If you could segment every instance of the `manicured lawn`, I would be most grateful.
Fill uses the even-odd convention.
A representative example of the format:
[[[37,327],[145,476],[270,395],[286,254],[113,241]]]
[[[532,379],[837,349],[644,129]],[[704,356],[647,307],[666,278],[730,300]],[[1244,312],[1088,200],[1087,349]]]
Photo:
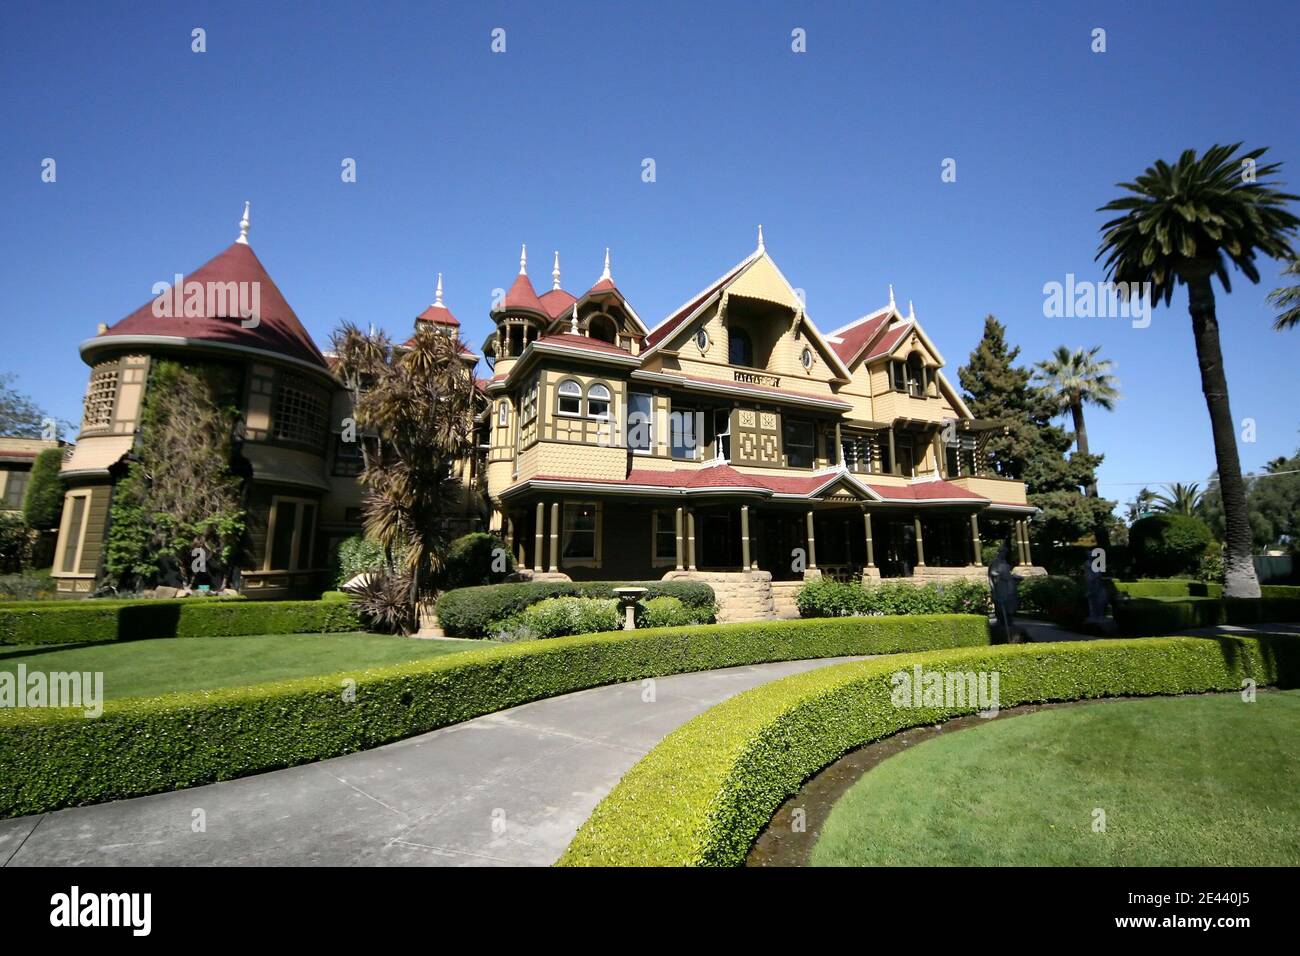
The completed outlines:
[[[28,647],[0,649],[0,670],[16,671],[19,663],[26,664],[28,671],[103,671],[105,698],[150,696],[177,691],[212,689],[399,663],[495,646],[495,642],[480,640],[420,640],[362,633],[337,633],[146,640],[75,647],[59,647],[43,651]]]
[[[813,865],[1207,865],[1299,865],[1300,853],[1300,691],[1262,692],[1254,704],[1243,703],[1236,694],[1087,704],[991,721],[986,725],[943,734],[889,758],[865,774],[834,806],[811,855]],[[1106,832],[1093,831],[1094,808],[1105,810]]]

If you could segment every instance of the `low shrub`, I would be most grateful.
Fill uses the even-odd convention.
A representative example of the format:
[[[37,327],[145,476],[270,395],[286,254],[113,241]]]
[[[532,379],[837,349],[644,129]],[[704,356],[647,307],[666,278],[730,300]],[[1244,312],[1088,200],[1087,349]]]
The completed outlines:
[[[712,604],[704,606],[688,606],[678,598],[664,595],[639,602],[636,614],[636,627],[641,628],[674,627],[712,623],[717,608]]]
[[[1131,526],[1129,536],[1133,567],[1138,577],[1169,577],[1198,572],[1205,554],[1213,548],[1214,540],[1208,525],[1197,517],[1173,513],[1159,513],[1140,519]]]
[[[988,586],[982,582],[959,579],[941,583],[929,582],[920,586],[905,580],[886,580],[877,584],[865,585],[857,581],[842,582],[823,577],[808,581],[796,595],[796,604],[802,617],[811,618],[862,615],[894,615],[948,613],[988,613],[991,607]]]
[[[350,596],[347,592],[340,590],[330,590],[322,593],[320,597],[320,601],[346,601],[350,600]]]
[[[766,684],[726,700],[670,734],[626,775],[582,826],[559,865],[728,866],[741,865],[753,840],[783,801],[813,773],[854,748],[910,727],[934,724],[978,709],[978,704],[947,706],[894,706],[892,674],[918,667],[931,671],[998,673],[998,706],[1005,708],[1025,703],[1123,696],[1239,691],[1245,678],[1286,687],[1300,685],[1300,643],[1291,638],[1234,638],[1176,638],[1011,645],[939,651],[849,663],[819,669]]]
[[[1115,618],[1119,632],[1131,636],[1146,636],[1171,633],[1175,631],[1224,624],[1245,625],[1300,621],[1300,597],[1266,597],[1258,599],[1198,597],[1148,597],[1123,600],[1115,609]]]
[[[49,568],[38,570],[31,570],[10,574],[0,575],[0,602],[49,600],[54,597],[55,587]]]
[[[520,582],[456,589],[445,592],[437,601],[436,610],[441,627],[448,636],[481,637],[491,634],[494,623],[519,613],[529,606],[549,598],[567,596],[614,599],[613,589],[622,585],[617,582],[582,582],[548,581],[544,582]],[[713,607],[715,599],[714,592],[706,583],[695,581],[654,581],[639,584],[647,589],[646,600],[661,596],[675,597],[690,607]]]
[[[456,539],[449,545],[442,570],[438,576],[437,585],[442,591],[501,582],[514,568],[513,559],[499,537],[485,532],[472,532]],[[493,569],[499,550],[500,560],[498,567]]]
[[[492,624],[488,633],[511,635],[521,629],[537,638],[547,638],[612,631],[619,629],[618,601],[607,599],[561,596],[543,600]]]
[[[1222,597],[1222,585],[1199,580],[1163,578],[1165,579],[1145,579],[1134,581],[1116,581],[1116,587],[1120,592],[1135,598],[1158,597]]]
[[[1087,603],[1084,587],[1078,580],[1064,576],[1052,575],[1027,577],[1018,584],[1019,613],[1044,618],[1067,627],[1079,625],[1087,616]]]
[[[360,622],[350,604],[336,601],[259,601],[189,598],[176,600],[35,602],[0,606],[0,645],[33,645],[113,641],[146,638],[243,636],[267,634],[340,632],[360,630]]]
[[[351,536],[340,542],[333,560],[333,579],[336,587],[341,587],[358,575],[377,572],[386,566],[383,549],[379,543],[361,534]]]
[[[928,617],[746,622],[702,628],[667,628],[561,638],[490,648],[357,672],[150,698],[107,700],[100,718],[87,721],[79,710],[0,710],[0,818],[181,788],[331,757],[375,746],[533,700],[597,686],[687,672],[776,661],[985,645],[990,641],[986,621],[973,615]],[[344,677],[355,679],[355,699],[347,701],[339,690]]]

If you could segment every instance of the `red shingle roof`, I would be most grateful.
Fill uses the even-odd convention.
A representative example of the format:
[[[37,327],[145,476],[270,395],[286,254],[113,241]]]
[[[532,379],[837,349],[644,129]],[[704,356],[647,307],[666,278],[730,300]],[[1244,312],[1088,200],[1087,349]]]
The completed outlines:
[[[682,307],[675,313],[667,318],[652,330],[646,341],[647,349],[653,348],[671,334],[698,308],[721,287],[738,274],[752,260],[746,259],[732,270],[711,284],[705,291]]]
[[[627,351],[609,343],[583,336],[566,332],[544,336],[535,341],[539,344],[549,344],[627,356],[631,355]]]
[[[444,305],[432,304],[417,316],[417,321],[425,321],[437,324],[457,327],[461,325],[451,312]]]
[[[835,338],[839,340],[828,342],[846,365],[851,364],[858,354],[870,341],[890,316],[889,312],[879,316],[863,319],[836,334]]]
[[[912,500],[917,501],[955,499],[975,501],[986,501],[987,499],[946,481],[938,480],[915,483],[900,487],[867,483],[872,490],[889,500]]]
[[[173,315],[156,316],[154,306],[162,297],[153,299],[99,335],[102,340],[117,336],[162,336],[187,338],[271,351],[328,369],[325,359],[249,245],[237,242],[195,271],[185,276],[183,293],[195,288],[205,289],[202,317],[176,316],[175,301],[177,297],[169,288],[164,301]],[[222,316],[221,296],[208,295],[205,291],[227,283],[247,283],[246,294],[250,300],[254,289],[257,295],[259,323],[255,326],[246,328],[238,315]]]
[[[527,275],[522,273],[517,276],[505,297],[504,304],[505,309],[523,309],[533,311],[545,315],[550,315],[537,295]]]
[[[912,323],[904,322],[897,327],[886,332],[871,350],[871,354],[867,356],[867,361],[889,354],[902,337],[912,329]]]
[[[576,299],[572,294],[562,289],[552,289],[538,298],[547,314],[553,318],[557,318],[571,310]]]

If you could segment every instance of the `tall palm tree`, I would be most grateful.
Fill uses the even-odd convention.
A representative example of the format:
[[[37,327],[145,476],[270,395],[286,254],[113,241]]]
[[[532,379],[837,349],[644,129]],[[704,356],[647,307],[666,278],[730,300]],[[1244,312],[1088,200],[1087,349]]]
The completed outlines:
[[[1174,165],[1159,160],[1132,183],[1117,184],[1131,193],[1108,203],[1098,211],[1116,211],[1122,215],[1104,224],[1097,259],[1105,255],[1108,278],[1117,283],[1147,285],[1152,299],[1170,303],[1175,284],[1185,284],[1205,399],[1210,418],[1225,516],[1225,595],[1237,597],[1259,597],[1260,591],[1252,560],[1252,538],[1220,343],[1212,278],[1217,276],[1225,291],[1231,291],[1225,256],[1252,282],[1259,282],[1256,253],[1283,260],[1297,257],[1290,244],[1300,222],[1285,206],[1300,197],[1278,191],[1263,180],[1277,172],[1279,164],[1256,165],[1266,149],[1255,149],[1237,157],[1238,144],[1213,146],[1199,158],[1194,150],[1186,150]]]
[[[1072,414],[1077,447],[1081,454],[1089,455],[1089,446],[1084,415],[1084,404],[1092,404],[1109,411],[1113,409],[1115,401],[1119,399],[1118,380],[1112,373],[1112,362],[1097,358],[1101,346],[1086,350],[1080,348],[1072,351],[1065,346],[1058,346],[1050,359],[1036,363],[1034,379],[1041,386],[1060,414]],[[1095,478],[1085,489],[1089,497],[1098,497]]]
[[[1269,293],[1267,300],[1283,311],[1275,318],[1274,328],[1279,331],[1300,325],[1300,283],[1282,286]],[[1281,270],[1283,275],[1300,276],[1300,259],[1293,259]]]
[[[1130,525],[1143,516],[1154,505],[1157,495],[1147,487],[1143,487],[1135,496],[1134,500],[1128,504],[1128,518]]]
[[[1194,515],[1201,505],[1204,495],[1199,489],[1198,483],[1191,483],[1187,485],[1177,482],[1164,486],[1167,493],[1153,495],[1152,500],[1155,505],[1155,510],[1166,513],[1172,513],[1189,516]]]

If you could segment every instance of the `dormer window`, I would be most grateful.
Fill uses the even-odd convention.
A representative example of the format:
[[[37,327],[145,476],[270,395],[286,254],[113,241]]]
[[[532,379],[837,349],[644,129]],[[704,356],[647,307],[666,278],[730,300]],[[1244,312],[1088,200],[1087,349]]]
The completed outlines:
[[[589,387],[587,395],[588,417],[600,419],[609,418],[611,395],[609,389],[601,384],[594,384]]]
[[[588,323],[588,337],[611,344],[616,344],[617,336],[617,328],[614,322],[608,315],[599,314],[591,317]]]
[[[738,328],[728,328],[729,364],[749,367],[753,367],[754,352],[752,342],[747,332]]]
[[[565,380],[558,386],[558,414],[577,416],[581,414],[582,389],[579,383],[573,380]]]

